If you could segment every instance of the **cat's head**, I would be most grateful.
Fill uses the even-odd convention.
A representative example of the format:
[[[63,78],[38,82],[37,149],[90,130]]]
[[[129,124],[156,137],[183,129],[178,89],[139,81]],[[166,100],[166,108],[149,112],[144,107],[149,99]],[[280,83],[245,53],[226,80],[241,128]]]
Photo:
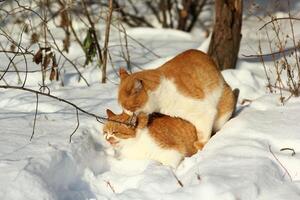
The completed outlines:
[[[136,135],[137,128],[143,128],[147,126],[148,121],[148,117],[147,115],[142,113],[137,116],[133,116],[129,115],[124,112],[120,114],[116,114],[111,111],[112,110],[106,109],[108,119],[103,128],[103,133],[106,140],[113,146],[118,146],[119,143],[127,139],[133,138],[137,136]]]
[[[134,74],[128,74],[125,69],[121,68],[119,71],[120,79],[121,79],[119,87],[118,99],[121,106],[125,109],[132,112],[136,112],[137,110],[145,105],[148,99],[148,95],[143,81]]]

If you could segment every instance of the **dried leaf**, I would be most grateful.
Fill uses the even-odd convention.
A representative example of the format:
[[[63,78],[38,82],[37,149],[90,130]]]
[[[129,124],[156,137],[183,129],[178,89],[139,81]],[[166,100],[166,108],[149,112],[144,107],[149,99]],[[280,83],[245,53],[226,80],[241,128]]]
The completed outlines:
[[[31,44],[33,44],[38,43],[39,39],[40,36],[36,33],[32,33],[31,38]]]
[[[39,49],[36,54],[35,54],[33,58],[33,62],[37,63],[35,64],[40,64],[42,61],[42,57],[43,57],[42,53],[42,49]]]
[[[51,71],[49,80],[50,79],[52,82],[54,80],[56,76],[56,72],[55,69],[52,68]]]
[[[95,40],[93,36],[92,35],[92,31],[90,28],[87,32],[87,34],[84,40],[83,44],[84,52],[85,50],[86,58],[85,65],[87,65],[91,62],[92,62],[93,59],[96,55],[96,44],[94,40]]]

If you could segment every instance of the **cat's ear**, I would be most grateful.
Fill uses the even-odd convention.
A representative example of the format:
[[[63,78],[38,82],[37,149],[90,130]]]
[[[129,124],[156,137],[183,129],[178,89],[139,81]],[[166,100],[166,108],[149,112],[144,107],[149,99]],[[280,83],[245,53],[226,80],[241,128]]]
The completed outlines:
[[[121,80],[122,80],[130,75],[128,73],[124,68],[120,68],[119,71],[119,75]]]
[[[149,119],[148,115],[144,113],[140,113],[137,117],[137,127],[140,128],[145,128],[148,124]]]
[[[140,92],[143,88],[143,84],[142,80],[139,79],[135,79],[134,82],[134,91],[136,92]]]
[[[116,115],[117,114],[113,113],[110,109],[107,109],[106,111],[108,118],[109,118]]]

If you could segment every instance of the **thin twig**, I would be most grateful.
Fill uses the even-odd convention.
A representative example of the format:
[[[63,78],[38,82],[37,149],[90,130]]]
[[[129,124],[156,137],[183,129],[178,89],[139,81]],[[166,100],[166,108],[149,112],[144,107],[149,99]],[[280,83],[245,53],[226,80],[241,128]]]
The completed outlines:
[[[23,54],[28,55],[33,55],[33,53],[31,52],[25,52],[21,53],[23,52],[19,52],[8,50],[0,50],[0,53],[6,53],[13,54],[17,54],[17,56],[22,56]]]
[[[289,47],[291,48],[287,48],[281,51],[276,51],[271,53],[261,54],[250,54],[248,55],[244,54],[240,54],[244,57],[249,58],[260,58],[261,56],[264,57],[273,56],[283,53],[281,52],[295,51],[299,48],[297,47]]]
[[[53,40],[53,42],[55,46],[57,51],[59,51],[60,54],[73,66],[79,75],[81,79],[82,78],[88,87],[89,86],[90,86],[88,82],[82,74],[74,63],[66,56],[64,54],[59,48],[52,33],[48,27],[47,27],[49,35],[50,35]]]
[[[294,47],[294,51],[296,63],[298,74],[297,72],[298,78],[298,83],[296,88],[294,88],[294,92],[295,94],[293,95],[298,96],[299,94],[299,89],[300,73],[300,66],[298,56],[298,50],[299,46],[296,43],[295,35],[294,30],[294,26],[292,22],[290,8],[290,4],[289,0],[288,0],[288,4],[289,12],[288,12],[290,19],[289,19],[291,31],[292,33],[292,39]]]
[[[292,151],[292,154],[290,155],[294,156],[296,153],[294,149],[292,148],[283,148],[279,150],[282,151],[286,151],[287,150]]]
[[[123,29],[125,44],[125,51],[122,43],[122,35],[120,31],[119,32],[119,36],[121,48],[122,52],[121,52],[123,57],[126,62],[127,68],[130,71],[128,72],[132,72],[131,66],[130,55],[128,45],[127,33],[124,26],[123,27],[122,23],[119,23],[120,27]]]
[[[110,182],[111,181],[104,181],[114,194],[115,193],[116,193]]]
[[[274,18],[271,20],[267,22],[262,26],[258,29],[261,30],[269,24],[275,22],[273,21],[288,20],[299,20],[300,22],[300,18],[292,17],[288,16],[290,17],[286,17]]]
[[[38,93],[36,93],[36,105],[34,118],[33,127],[32,134],[30,138],[30,142],[32,140],[35,132],[36,121],[38,110],[38,104],[39,102]]]
[[[84,110],[73,103],[69,101],[55,96],[50,94],[51,93],[44,93],[39,91],[24,87],[17,86],[5,85],[0,85],[0,88],[7,89],[13,89],[25,91],[40,95],[49,97],[56,100],[63,102],[77,109],[83,113],[84,113],[90,116],[94,117],[99,120],[102,121],[101,124],[104,121],[108,119],[97,115],[93,113],[87,112],[89,111]]]
[[[69,101],[64,99],[50,94],[49,89],[47,93],[46,93],[28,88],[24,87],[7,85],[0,85],[0,88],[5,89],[12,89],[24,91],[48,97],[59,101],[69,105],[80,111],[85,114],[89,116],[93,117],[99,122],[103,124],[105,120],[106,121],[109,121],[118,123],[133,127],[134,126],[137,124],[133,124],[125,122],[114,120],[109,119],[105,117],[102,117],[98,115],[87,111],[81,108],[75,104]]]
[[[71,143],[72,137],[78,129],[80,124],[79,117],[78,109],[76,107],[76,115],[77,123],[76,127],[72,133],[69,138],[69,142]]]
[[[288,171],[279,160],[275,155],[271,149],[271,145],[268,146],[270,152],[275,159],[283,169],[284,169],[285,173],[283,176],[283,177],[287,174],[289,177],[291,182],[292,180],[292,178]]]
[[[0,70],[0,72],[4,73],[2,72],[11,73],[32,73],[41,72],[41,70],[39,69],[37,70],[27,70],[29,71],[23,70],[17,70],[19,71],[13,70]],[[49,71],[52,69],[49,68],[45,71]]]
[[[127,37],[139,45],[143,48],[145,49],[156,57],[159,58],[161,58],[161,56],[160,56],[150,49],[136,39],[131,36],[127,34]],[[121,30],[116,24],[115,26],[112,22],[111,26],[112,26],[121,32],[125,34],[123,30]]]
[[[170,169],[170,170],[172,174],[176,180],[180,187],[184,187],[183,183],[182,183],[172,169]]]
[[[77,67],[69,58],[65,56],[63,52],[62,52],[58,46],[58,45],[53,35],[48,26],[45,26],[45,27],[47,31],[51,37],[55,46],[57,51],[59,51],[60,54],[73,66],[79,75],[81,79],[82,78],[83,79],[87,86],[89,86],[89,84]],[[41,21],[45,24],[47,24],[48,21],[44,21],[46,20],[37,12],[20,4],[18,0],[14,0],[18,5],[20,7],[24,9],[25,10],[29,11],[33,13],[40,18]]]
[[[10,61],[6,69],[0,78],[1,81],[2,77],[3,79],[5,75],[7,72],[5,71],[9,70],[9,68],[12,63],[14,64],[13,61],[16,57],[18,55],[16,54],[15,53],[12,59],[10,59]],[[19,41],[17,45],[16,46],[18,47],[18,51],[16,52],[18,52],[22,49],[20,48],[23,36],[24,30],[25,30],[23,26],[23,28],[21,32]],[[27,61],[26,63],[26,70],[27,68]],[[25,57],[24,53],[23,56]]]

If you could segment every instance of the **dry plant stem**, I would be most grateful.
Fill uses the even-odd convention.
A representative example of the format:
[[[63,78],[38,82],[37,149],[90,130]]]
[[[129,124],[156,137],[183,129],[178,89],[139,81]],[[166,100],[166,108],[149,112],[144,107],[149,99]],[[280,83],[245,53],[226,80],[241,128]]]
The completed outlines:
[[[19,83],[23,82],[21,80],[20,74],[18,73],[20,73],[16,66],[16,65],[13,61],[12,64],[14,68],[14,72],[17,74],[18,78],[18,83]],[[3,51],[6,57],[10,60],[10,58],[7,52],[5,51]],[[1,43],[0,44],[1,48],[4,49]]]
[[[1,77],[0,75],[0,82],[2,80],[10,67],[11,63],[13,63],[14,58],[15,60],[16,55],[16,53],[11,59],[10,57],[10,61],[7,67],[2,75]]]
[[[112,68],[115,74],[119,77],[119,74],[114,65],[112,59],[112,57],[109,51],[108,53],[108,57],[110,61],[111,65]],[[119,83],[113,81],[108,78],[106,79],[115,85],[119,85]]]
[[[295,92],[296,92],[295,96],[298,96],[299,94],[299,90],[300,84],[299,86],[300,78],[300,66],[299,62],[300,62],[298,57],[298,53],[297,48],[299,48],[299,47],[296,43],[295,35],[294,30],[294,28],[291,17],[290,9],[289,8],[289,13],[288,11],[289,17],[290,26],[292,33],[292,38],[294,47],[294,51],[296,60],[296,64],[298,72],[298,84]],[[290,8],[290,3],[288,0],[288,7]]]
[[[72,19],[71,17],[71,20],[70,25],[71,31],[73,34],[77,43],[81,46],[82,49],[84,49],[83,43],[81,42],[73,26]]]
[[[36,93],[36,105],[34,118],[33,127],[32,134],[30,138],[30,142],[32,140],[35,132],[36,121],[38,110],[38,104],[39,102],[38,93]]]
[[[159,15],[159,11],[151,4],[151,1],[147,1],[145,2],[146,4],[150,9],[156,18],[159,23],[162,23],[162,21]]]
[[[2,49],[1,51],[0,49],[0,53],[13,54],[17,54],[17,56],[22,56],[23,54],[26,55],[34,55],[30,52],[22,52],[24,53],[20,52],[12,51]],[[1,44],[0,44],[1,46],[3,45]]]
[[[43,17],[42,21],[43,23],[43,27],[44,43],[44,47],[46,48],[48,47],[47,34],[47,22],[46,24],[47,19],[46,6],[46,2],[42,1],[43,9],[42,7],[43,11]],[[45,69],[47,69],[43,66],[43,62],[41,62],[42,78],[42,84],[44,88],[45,86],[46,73]]]
[[[22,5],[16,0],[14,0],[18,5],[20,7],[24,9],[25,10],[29,11],[33,13],[37,16],[38,16],[41,21],[45,24],[46,24],[46,26],[45,27],[50,36],[51,37],[56,48],[63,57],[73,66],[79,75],[81,79],[82,78],[83,79],[87,86],[89,86],[88,82],[87,81],[76,66],[71,60],[64,55],[64,54],[59,48],[54,37],[49,28],[47,25],[47,24],[48,21],[44,21],[44,18],[38,13],[30,8],[28,8]],[[17,44],[16,46],[18,46]]]
[[[272,92],[271,82],[270,78],[267,72],[267,69],[262,55],[261,42],[259,38],[259,46],[260,60],[262,62],[264,70],[264,72],[266,76],[268,82],[268,86],[267,86],[270,92],[272,93],[273,91]]]
[[[183,183],[182,183],[172,169],[171,167],[170,170],[172,174],[176,180],[180,187],[184,187]]]
[[[41,72],[40,68],[39,70],[27,70],[29,71],[23,70],[14,71],[16,70],[0,70],[0,72],[13,73],[17,73],[15,72],[22,73],[32,73]],[[46,71],[49,71],[52,70],[48,68]]]
[[[299,48],[295,36],[293,21],[296,20],[300,20],[300,18],[296,18],[291,16],[290,10],[289,8],[288,17],[280,18],[275,18],[270,14],[271,20],[263,25],[259,30],[260,30],[270,24],[273,31],[275,35],[274,39],[276,40],[275,44],[279,51],[275,53],[272,50],[271,45],[272,41],[269,36],[267,30],[266,32],[267,34],[272,57],[276,71],[276,82],[272,87],[279,89],[280,95],[280,100],[283,105],[287,101],[293,96],[300,96],[300,64],[298,52]],[[279,24],[279,20],[288,20],[290,27],[292,36],[286,35],[282,32]],[[290,38],[293,43],[293,47],[288,49],[285,48],[285,44],[287,43],[287,39],[282,38]],[[290,55],[286,51],[291,51],[291,55],[293,55],[295,59],[295,65],[290,63],[287,57]],[[287,79],[286,86],[284,84],[282,80],[283,72],[286,72]],[[286,90],[291,94],[287,98],[283,97],[282,90]],[[280,61],[276,61],[275,55],[276,53],[280,54],[282,58]],[[288,8],[289,6],[289,0],[288,2]]]
[[[110,29],[111,22],[113,10],[113,0],[110,0],[109,3],[109,10],[106,22],[105,39],[104,44],[103,57],[102,74],[102,78],[101,82],[104,83],[106,82],[106,73],[108,52],[108,45],[109,41]]]
[[[268,32],[267,29],[265,29],[268,40],[269,47],[271,54],[272,52],[272,57],[273,63],[275,67],[276,71],[276,77],[277,75],[275,85],[276,87],[278,83],[278,85],[280,94],[280,100],[283,105],[284,103],[283,99],[284,100],[281,87],[282,89],[284,86],[284,85],[281,79],[281,75],[282,71],[280,70],[277,61],[276,63],[275,53],[274,55],[272,47],[271,45],[272,43]],[[275,26],[274,29],[275,31]]]
[[[121,14],[122,20],[124,22],[130,26],[132,27],[145,26],[145,25],[149,27],[153,27],[153,25],[145,19],[145,17],[139,15],[138,9],[135,7],[134,3],[130,0],[128,0],[128,1],[135,12],[134,14],[129,13],[131,12],[127,12],[123,9],[126,7],[120,5],[118,2],[119,1],[114,1],[113,4],[115,9]],[[106,4],[104,5],[109,7],[109,5]]]
[[[14,58],[11,58],[9,63],[7,67],[4,72],[0,78],[0,82],[3,77],[4,79],[4,77],[7,72],[7,69],[8,71],[11,64],[12,64],[14,59],[15,59],[18,54],[16,54],[12,57]],[[21,33],[20,36],[19,42],[18,42],[16,46],[17,46],[18,50],[17,52],[18,52],[22,49],[20,48],[21,44],[24,31],[24,28],[23,28]],[[27,68],[27,61],[26,63],[26,70]],[[24,54],[23,56],[25,57]]]
[[[273,152],[271,148],[271,145],[268,146],[270,152],[275,159],[283,169],[284,169],[285,173],[283,176],[283,177],[287,174],[291,182],[292,181],[293,181],[291,176],[287,170],[275,155]]]
[[[280,52],[281,50],[281,55],[283,56],[285,64],[286,64],[286,68],[287,72],[288,80],[289,81],[291,82],[292,86],[290,86],[290,89],[292,89],[291,93],[292,92],[295,90],[296,86],[296,84],[293,78],[293,76],[291,66],[290,66],[285,53],[283,50],[284,49],[284,45],[280,37],[279,33],[279,29],[280,29],[278,24],[277,23],[277,27],[276,29],[275,21],[272,21],[272,24],[274,28],[275,32],[279,47]],[[289,85],[289,82],[288,83]]]
[[[7,81],[6,81],[3,77],[1,81],[3,81],[5,85],[9,85]],[[0,75],[1,77],[1,73]]]
[[[110,182],[111,181],[104,181],[114,194],[115,193],[116,193],[114,188],[112,186]]]
[[[122,52],[122,56],[126,62],[127,68],[130,71],[128,72],[132,72],[131,68],[130,55],[128,45],[127,33],[124,26],[121,24],[123,23],[119,23],[119,25],[122,29],[124,34],[125,46],[125,51],[122,43],[121,34],[120,30],[119,32],[119,35],[120,41]]]
[[[131,36],[130,35],[126,35],[128,36],[126,37],[130,39],[139,45],[143,48],[145,49],[153,55],[158,58],[161,58],[161,56],[160,56],[153,51],[137,40]],[[118,30],[119,31],[125,34],[127,34],[122,30],[118,27],[119,26],[113,24],[112,22],[111,25],[111,26]],[[107,20],[105,19],[101,17],[103,20]]]
[[[269,24],[275,22],[273,21],[287,20],[299,20],[300,22],[300,18],[290,17],[283,17],[279,18],[274,18],[271,20],[267,22],[262,26],[258,29],[261,30]]]
[[[12,38],[9,35],[9,33],[6,33],[0,26],[0,31],[3,33],[0,33],[0,35],[4,36],[7,40],[17,47],[21,49],[20,50],[21,52],[6,51],[9,53],[17,54],[17,56],[21,56],[20,55],[22,56],[26,54],[30,54],[30,55],[34,56],[34,53],[29,51],[28,50],[28,49],[23,47],[17,42]],[[2,52],[1,50],[0,52]]]
[[[78,129],[80,124],[79,117],[78,109],[76,107],[76,116],[77,124],[74,130],[71,134],[69,138],[69,142],[71,143],[72,139],[72,137],[76,132]]]

